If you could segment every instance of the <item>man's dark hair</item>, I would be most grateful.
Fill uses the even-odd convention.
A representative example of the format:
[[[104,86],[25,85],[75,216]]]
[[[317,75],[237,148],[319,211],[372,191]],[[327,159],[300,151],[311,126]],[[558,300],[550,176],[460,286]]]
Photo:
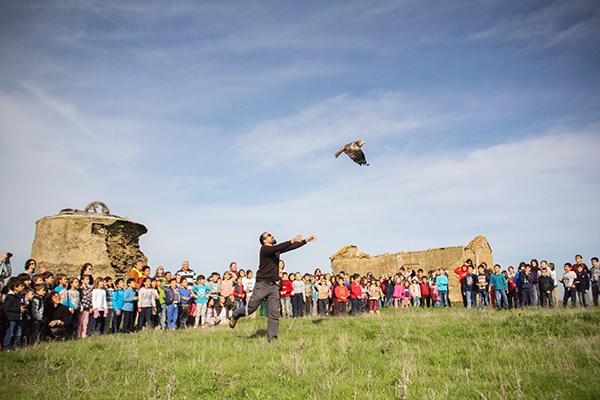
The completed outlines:
[[[266,237],[267,232],[263,232],[259,237],[259,241],[261,245],[264,245],[264,240]]]
[[[118,286],[119,282],[123,281],[123,278],[117,278],[115,281],[115,286]]]
[[[134,278],[128,278],[126,282],[127,286],[129,286],[131,282],[136,282],[136,279]]]
[[[576,258],[580,257],[578,258],[583,258],[582,255],[578,254],[574,257]]]
[[[15,288],[19,286],[24,286],[24,285],[23,281],[17,278],[10,278],[10,279],[8,282],[7,286],[9,290],[14,291]]]
[[[598,257],[592,257],[591,259],[592,263],[594,261],[599,261]]]
[[[148,270],[152,269],[150,267],[146,265],[146,266],[143,267],[141,271],[143,272],[147,270]]]
[[[28,273],[21,273],[17,275],[17,279],[18,278],[23,281],[28,280],[30,280],[31,279]]]
[[[205,279],[205,276],[201,274],[197,276],[197,280],[200,280]]]

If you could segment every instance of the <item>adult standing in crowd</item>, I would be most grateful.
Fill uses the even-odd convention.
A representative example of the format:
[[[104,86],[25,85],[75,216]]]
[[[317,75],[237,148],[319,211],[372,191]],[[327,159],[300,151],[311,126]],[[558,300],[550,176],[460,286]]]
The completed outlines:
[[[176,272],[176,275],[180,276],[183,279],[187,280],[188,284],[190,287],[194,285],[196,277],[196,273],[191,269],[190,268],[188,260],[184,260],[181,265],[181,269]]]
[[[256,274],[256,282],[252,296],[247,309],[241,308],[235,311],[229,320],[230,327],[234,328],[238,319],[255,311],[263,299],[267,299],[268,313],[267,338],[269,342],[277,338],[278,334],[279,318],[279,268],[280,254],[294,250],[316,239],[315,235],[304,239],[299,235],[288,241],[278,244],[274,236],[267,232],[263,232],[258,239],[261,245],[259,256],[259,268]]]
[[[36,260],[32,259],[28,259],[25,263],[25,273],[27,273],[32,279],[36,272],[36,268],[37,264]]]
[[[12,276],[12,268],[10,260],[13,255],[8,252],[0,255],[0,290],[4,289],[4,281]]]

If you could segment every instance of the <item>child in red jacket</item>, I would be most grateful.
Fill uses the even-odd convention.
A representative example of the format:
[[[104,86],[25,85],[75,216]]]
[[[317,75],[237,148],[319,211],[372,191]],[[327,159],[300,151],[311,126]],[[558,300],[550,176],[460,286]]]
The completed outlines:
[[[348,311],[347,306],[348,301],[348,297],[350,293],[347,287],[345,286],[343,278],[338,278],[338,285],[335,289],[335,293],[334,293],[338,303],[339,313],[341,315],[346,315]]]
[[[283,318],[287,317],[291,318],[292,316],[291,297],[293,289],[293,285],[292,281],[288,279],[288,273],[283,273],[282,277],[282,281],[280,287],[280,292],[281,314]]]
[[[356,315],[360,314],[361,310],[362,289],[359,283],[360,276],[358,274],[354,274],[351,278],[350,293],[352,305],[352,315]]]

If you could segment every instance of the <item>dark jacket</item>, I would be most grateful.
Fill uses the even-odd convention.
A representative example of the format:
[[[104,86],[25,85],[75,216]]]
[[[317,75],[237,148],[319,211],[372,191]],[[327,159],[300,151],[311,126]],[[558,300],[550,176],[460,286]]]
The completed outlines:
[[[13,293],[9,293],[6,298],[4,308],[4,312],[6,316],[8,321],[18,321],[22,319],[21,309],[20,308],[22,304],[22,300],[20,296]]]
[[[590,278],[588,273],[584,271],[580,271],[582,272],[577,272],[577,278],[575,282],[576,290],[580,291],[589,290],[590,284]]]
[[[260,250],[259,259],[260,264],[256,276],[256,281],[275,282],[279,280],[279,266],[280,254],[296,249],[306,244],[305,239],[300,242],[294,243],[290,241],[283,242],[283,243],[271,246],[267,245],[262,245]]]
[[[29,308],[30,314],[33,320],[36,321],[42,321],[44,317],[44,299],[38,295],[34,295],[30,303]]]
[[[554,283],[552,277],[548,276],[540,276],[539,281],[539,286],[540,292],[544,292],[551,291],[554,289]]]
[[[528,289],[532,289],[533,287],[533,281],[532,274],[530,273],[528,274],[524,272],[520,274],[519,275],[519,282],[518,286],[523,289],[527,290]]]

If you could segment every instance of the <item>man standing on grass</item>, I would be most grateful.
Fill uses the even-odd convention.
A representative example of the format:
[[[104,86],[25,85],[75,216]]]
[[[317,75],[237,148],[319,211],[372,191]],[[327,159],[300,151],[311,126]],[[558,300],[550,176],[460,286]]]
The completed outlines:
[[[280,254],[296,249],[316,239],[315,235],[304,239],[299,234],[291,240],[278,245],[274,236],[264,231],[259,237],[259,241],[261,245],[259,256],[260,265],[256,275],[256,283],[247,308],[241,308],[235,311],[229,320],[230,327],[234,328],[238,319],[244,316],[254,313],[257,308],[265,298],[268,306],[268,341],[270,342],[278,337],[279,314],[279,304],[280,300],[278,283],[279,279],[279,268]]]

